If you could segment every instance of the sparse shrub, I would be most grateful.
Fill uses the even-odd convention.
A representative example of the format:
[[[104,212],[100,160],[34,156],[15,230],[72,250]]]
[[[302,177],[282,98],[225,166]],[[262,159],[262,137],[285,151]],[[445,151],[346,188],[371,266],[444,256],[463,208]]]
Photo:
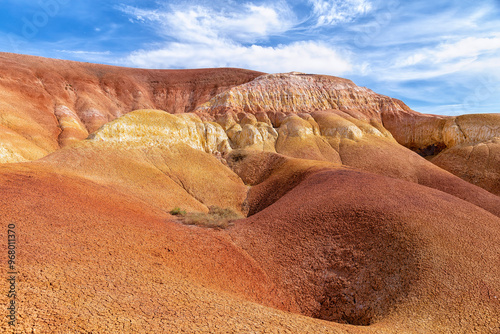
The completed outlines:
[[[186,215],[186,211],[181,209],[182,208],[176,207],[169,212],[172,215],[180,216],[184,216]]]
[[[234,153],[236,154],[232,155],[231,159],[235,162],[237,162],[241,161],[246,158],[246,155],[245,155],[241,153]]]
[[[209,206],[209,214],[219,218],[222,219],[234,220],[242,218],[243,217],[231,209],[229,208],[221,208],[217,206]]]
[[[204,213],[198,212],[188,213],[182,216],[182,222],[189,225],[194,225],[198,226],[211,228],[224,229],[228,227],[233,225],[233,221],[239,219],[243,218],[243,217],[229,208],[222,208],[215,206],[209,206],[209,213]]]

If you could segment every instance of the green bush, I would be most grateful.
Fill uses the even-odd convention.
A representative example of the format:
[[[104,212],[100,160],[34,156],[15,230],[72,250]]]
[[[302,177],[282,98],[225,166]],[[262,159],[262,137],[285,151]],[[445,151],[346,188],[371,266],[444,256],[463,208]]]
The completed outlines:
[[[184,216],[186,215],[186,211],[181,209],[182,208],[176,207],[169,212],[172,215],[180,216]]]

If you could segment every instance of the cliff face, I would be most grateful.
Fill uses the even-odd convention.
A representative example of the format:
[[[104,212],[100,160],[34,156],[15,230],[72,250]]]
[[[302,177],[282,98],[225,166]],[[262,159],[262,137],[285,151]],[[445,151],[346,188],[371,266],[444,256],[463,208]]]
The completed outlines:
[[[500,114],[483,114],[465,115],[454,117],[418,114],[413,114],[399,115],[394,114],[390,115],[384,115],[383,122],[385,127],[392,133],[394,137],[400,144],[413,150],[424,156],[433,156],[448,148],[464,144],[472,144],[490,140],[500,136]]]
[[[500,116],[495,114],[483,115],[468,115],[453,117],[421,114],[412,110],[401,101],[375,93],[367,88],[357,86],[350,80],[328,76],[310,75],[298,73],[263,75],[248,83],[230,89],[218,95],[195,110],[201,113],[206,113],[220,119],[229,113],[237,114],[240,120],[248,118],[248,114],[254,115],[256,119],[278,128],[288,115],[309,113],[322,110],[332,110],[339,111],[359,120],[382,124],[399,143],[425,156],[438,154],[441,150],[461,144],[485,141],[500,136]]]
[[[431,162],[444,169],[471,183],[481,187],[495,194],[500,195],[500,135],[490,140],[468,142],[453,147],[449,149],[445,150],[435,157],[431,159]]]
[[[412,112],[409,108],[400,101],[376,93],[366,88],[357,86],[351,81],[346,79],[328,76],[302,74],[293,71],[292,73],[263,75],[250,82],[231,89],[217,96],[208,102],[200,106],[197,111],[206,112],[212,115],[225,114],[228,110],[236,112],[245,112],[256,114],[263,112],[269,116],[275,126],[279,126],[280,115],[292,113],[306,113],[318,110],[325,110],[334,109],[343,111],[356,118],[381,120],[380,113],[385,112],[397,113],[402,112]]]

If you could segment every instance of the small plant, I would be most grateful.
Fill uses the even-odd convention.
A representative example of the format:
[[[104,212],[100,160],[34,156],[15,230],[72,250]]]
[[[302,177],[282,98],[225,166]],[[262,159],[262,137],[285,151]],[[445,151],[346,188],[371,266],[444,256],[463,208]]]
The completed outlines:
[[[215,206],[209,206],[209,212],[207,213],[196,212],[184,214],[181,221],[185,224],[211,228],[224,229],[228,227],[233,225],[233,221],[244,217],[229,208],[222,208]]]
[[[238,162],[243,160],[247,157],[243,154],[241,153],[237,153],[232,156],[232,159],[234,162]]]
[[[186,211],[181,209],[182,208],[176,207],[169,212],[172,215],[180,216],[184,216],[186,215]]]

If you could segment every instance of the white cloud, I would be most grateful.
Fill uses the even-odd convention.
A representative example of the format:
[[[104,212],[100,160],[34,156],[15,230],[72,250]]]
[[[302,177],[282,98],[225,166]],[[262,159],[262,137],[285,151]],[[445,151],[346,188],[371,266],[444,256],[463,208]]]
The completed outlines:
[[[468,37],[452,43],[442,43],[433,49],[428,48],[418,51],[414,54],[398,62],[398,66],[411,66],[424,63],[431,64],[436,64],[454,62],[461,62],[467,59],[471,59],[475,60],[479,56],[493,52],[497,52],[500,53],[500,36],[490,37],[491,38]]]
[[[460,72],[465,73],[478,73],[491,71],[495,72],[498,66],[496,62],[500,53],[500,35],[494,35],[490,37],[466,37],[453,42],[442,43],[433,48],[422,48],[419,50],[414,50],[412,54],[403,56],[396,60],[394,64],[391,68],[394,75],[388,75],[394,80],[401,80],[401,76],[406,80],[417,80],[428,79]]]
[[[309,2],[313,7],[314,14],[317,18],[317,26],[332,25],[340,23],[349,22],[353,21],[356,17],[364,15],[372,10],[372,5],[370,1],[364,0],[309,0]]]
[[[128,6],[119,9],[132,16],[137,20],[143,22],[152,22],[160,29],[162,34],[186,42],[209,42],[213,39],[225,39],[250,43],[267,38],[271,35],[281,34],[290,29],[295,23],[295,16],[287,6],[255,5],[250,3],[241,5],[230,11],[217,11],[212,8],[200,6],[192,6],[180,8],[172,6],[169,10],[164,11],[158,10],[146,10]]]
[[[270,73],[296,71],[340,75],[351,70],[353,66],[336,51],[324,43],[310,41],[293,43],[289,45],[281,45],[274,47],[269,47],[254,45],[247,47],[241,45],[218,41],[215,45],[172,43],[161,49],[150,51],[143,50],[134,52],[125,61],[132,66],[148,68],[181,68],[188,67],[192,68],[215,67],[241,67]]]
[[[266,46],[258,43],[284,33],[295,26],[295,17],[287,6],[266,5],[242,4],[228,11],[216,11],[211,8],[200,6],[191,6],[186,8],[172,7],[168,10],[146,10],[125,6],[121,10],[133,16],[135,20],[155,24],[167,39],[162,46],[155,45],[153,50],[139,50],[130,54],[124,61],[131,66],[147,68],[191,68],[214,67],[240,67],[267,72],[284,72],[295,71],[341,75],[352,69],[351,64],[333,47],[319,41],[302,41],[272,46]]]
[[[436,52],[431,53],[434,58],[434,62],[446,62],[452,60],[463,58],[474,58],[487,53],[496,51],[500,53],[500,35],[490,38],[486,38],[470,37],[462,39],[455,43],[448,43],[440,45],[436,51]]]

